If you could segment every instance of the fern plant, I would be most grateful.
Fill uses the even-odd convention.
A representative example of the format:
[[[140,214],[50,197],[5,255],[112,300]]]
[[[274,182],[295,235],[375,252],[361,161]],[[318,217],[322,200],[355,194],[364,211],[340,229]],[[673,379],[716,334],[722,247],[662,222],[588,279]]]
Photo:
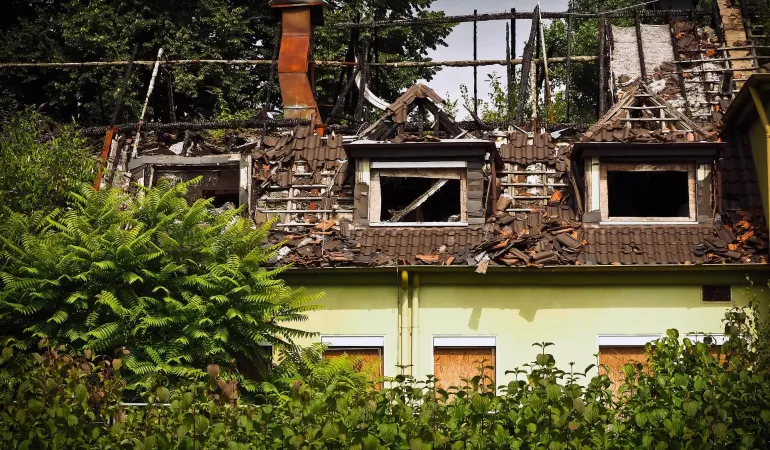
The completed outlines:
[[[72,196],[72,207],[48,214],[12,215],[0,228],[0,333],[14,338],[14,347],[27,348],[41,338],[49,338],[55,343],[102,353],[124,351],[125,367],[139,378],[156,373],[183,376],[202,376],[207,364],[218,363],[229,377],[242,378],[237,370],[239,364],[262,367],[267,357],[260,344],[279,345],[292,344],[295,339],[313,335],[291,325],[306,319],[319,297],[307,295],[303,289],[292,289],[277,277],[286,269],[264,267],[278,249],[266,242],[270,224],[254,229],[252,224],[239,216],[239,209],[217,213],[206,199],[189,205],[184,197],[189,185],[200,180],[174,185],[163,179],[153,188],[145,188],[135,197],[116,189],[95,190],[85,185]]]

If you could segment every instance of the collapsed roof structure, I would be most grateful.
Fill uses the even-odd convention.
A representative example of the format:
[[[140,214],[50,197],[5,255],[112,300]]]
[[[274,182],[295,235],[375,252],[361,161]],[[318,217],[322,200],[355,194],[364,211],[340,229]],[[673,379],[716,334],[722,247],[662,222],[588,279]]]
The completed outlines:
[[[287,119],[301,119],[299,126],[238,132],[223,140],[200,134],[151,131],[135,157],[128,156],[129,136],[113,140],[109,160],[116,184],[128,179],[150,186],[160,176],[188,179],[202,173],[204,180],[191,197],[213,197],[216,205],[240,203],[257,223],[274,222],[270,242],[281,245],[273,264],[310,267],[426,265],[473,266],[482,274],[489,266],[618,265],[763,264],[767,263],[768,234],[755,166],[745,138],[722,128],[722,115],[748,76],[760,68],[762,42],[737,6],[718,0],[713,11],[634,11],[632,27],[611,24],[612,13],[600,14],[599,120],[587,129],[568,125],[539,126],[524,106],[550,101],[547,57],[537,60],[540,20],[548,16],[537,9],[529,17],[534,23],[521,65],[517,112],[505,124],[485,124],[476,116],[471,123],[454,121],[443,108],[444,100],[426,85],[417,83],[392,102],[377,98],[367,86],[368,58],[360,58],[329,117],[334,118],[354,84],[360,90],[352,112],[360,120],[365,102],[382,111],[377,119],[352,129],[325,123],[312,95],[312,28],[319,20],[322,2],[278,1],[283,20],[277,71]],[[514,86],[513,57],[507,56],[508,87]],[[533,74],[539,71],[546,77],[543,92],[539,93]],[[504,17],[517,19],[516,11]]]

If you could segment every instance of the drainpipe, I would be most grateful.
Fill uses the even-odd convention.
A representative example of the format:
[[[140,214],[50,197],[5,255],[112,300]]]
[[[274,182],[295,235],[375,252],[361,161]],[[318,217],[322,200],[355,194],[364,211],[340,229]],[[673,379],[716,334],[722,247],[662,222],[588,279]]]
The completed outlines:
[[[403,367],[408,365],[410,360],[409,356],[410,350],[409,336],[408,319],[408,272],[404,269],[401,273],[400,294],[399,302],[400,312],[400,321],[399,334],[400,340],[399,365]],[[404,367],[403,369],[405,374],[409,368]]]
[[[410,359],[412,375],[419,378],[422,374],[418,371],[419,353],[419,295],[420,275],[418,273],[413,276],[412,295],[411,326],[411,350]]]
[[[767,195],[765,200],[767,203],[765,206],[765,213],[766,221],[770,221],[769,216],[770,218],[770,124],[764,106],[758,93],[752,85],[749,89],[760,119],[765,129],[766,139],[766,149],[767,171],[768,171],[766,180],[767,186]]]

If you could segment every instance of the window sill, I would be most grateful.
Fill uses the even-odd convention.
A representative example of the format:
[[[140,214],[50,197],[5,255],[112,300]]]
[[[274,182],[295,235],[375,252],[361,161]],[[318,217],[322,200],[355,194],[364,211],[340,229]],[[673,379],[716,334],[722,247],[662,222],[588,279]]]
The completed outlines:
[[[626,226],[631,225],[654,225],[658,226],[669,225],[698,225],[698,222],[685,219],[686,220],[658,221],[660,220],[646,221],[641,220],[639,221],[628,220],[608,221],[600,221],[599,225],[603,226],[612,225],[622,225]]]
[[[387,222],[371,223],[370,221],[369,226],[372,227],[463,227],[468,226],[468,222],[399,222],[385,223]]]

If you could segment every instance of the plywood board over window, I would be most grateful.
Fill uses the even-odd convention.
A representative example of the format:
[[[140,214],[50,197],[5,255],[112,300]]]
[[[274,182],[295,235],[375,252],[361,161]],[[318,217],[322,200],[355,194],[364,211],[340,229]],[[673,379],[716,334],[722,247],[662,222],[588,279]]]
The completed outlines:
[[[496,375],[496,362],[495,347],[434,347],[434,374],[438,381],[438,385],[445,389],[452,386],[461,387],[467,386],[465,380],[469,380],[478,375],[482,374],[482,367],[487,366],[491,367],[483,370],[484,384],[494,390]]]
[[[355,368],[357,371],[367,373],[373,381],[380,380],[383,376],[384,371],[383,362],[383,348],[354,348],[334,347],[326,350],[323,355],[324,359],[332,359],[347,355],[358,360]]]
[[[625,378],[624,365],[629,364],[641,363],[647,368],[648,360],[644,346],[601,346],[599,356],[600,374],[607,374],[613,384],[611,388],[615,394],[620,386],[625,383]],[[605,371],[604,365],[607,366]]]
[[[384,338],[381,336],[346,336],[334,335],[332,336],[321,336],[321,342],[328,346],[322,357],[326,359],[336,358],[346,355],[354,358],[358,361],[355,369],[368,374],[371,380],[379,380],[383,377],[384,371]],[[378,384],[378,388],[383,387]]]

